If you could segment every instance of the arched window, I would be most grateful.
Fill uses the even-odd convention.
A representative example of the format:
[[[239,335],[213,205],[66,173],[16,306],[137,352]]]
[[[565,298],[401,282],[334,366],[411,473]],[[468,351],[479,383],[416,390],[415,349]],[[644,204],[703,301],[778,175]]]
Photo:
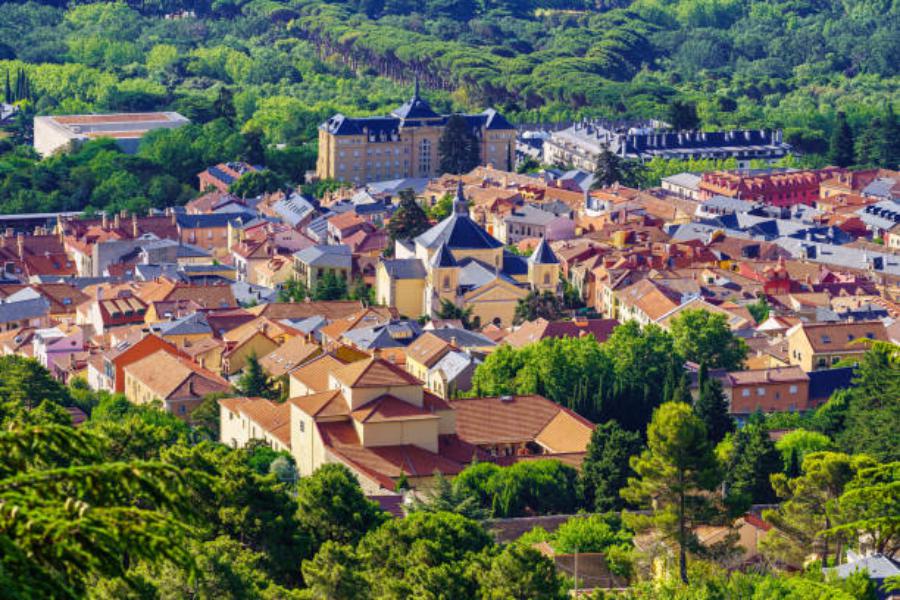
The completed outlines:
[[[444,276],[443,281],[443,290],[448,291],[450,290],[450,280],[449,276]]]
[[[543,276],[544,281],[544,285],[549,285],[550,283],[550,273],[544,273],[544,278]]]

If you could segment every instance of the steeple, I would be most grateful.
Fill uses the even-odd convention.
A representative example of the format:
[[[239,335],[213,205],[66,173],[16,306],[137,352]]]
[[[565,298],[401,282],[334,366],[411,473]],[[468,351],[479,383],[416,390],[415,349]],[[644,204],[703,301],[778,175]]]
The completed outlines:
[[[462,181],[461,178],[458,182],[456,195],[453,201],[453,213],[459,215],[468,216],[469,212],[467,199],[464,194]]]
[[[420,85],[418,75],[415,76],[414,84],[414,88],[413,101],[418,100],[420,96]]]
[[[548,265],[555,264],[559,264],[559,260],[553,252],[546,240],[546,238],[541,238],[540,242],[531,255],[528,260],[530,263],[537,264],[543,264]]]

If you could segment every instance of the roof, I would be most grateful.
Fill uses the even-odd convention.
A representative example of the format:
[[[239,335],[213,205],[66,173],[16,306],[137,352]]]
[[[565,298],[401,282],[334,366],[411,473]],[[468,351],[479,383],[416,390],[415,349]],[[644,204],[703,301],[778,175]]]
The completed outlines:
[[[812,400],[828,400],[834,392],[839,389],[853,387],[854,367],[841,367],[843,368],[824,369],[816,370],[808,373],[809,381],[809,398]]]
[[[305,248],[295,253],[293,257],[309,266],[339,268],[350,269],[352,264],[352,254],[351,249],[347,246],[342,244],[338,245],[323,245],[319,244]]]
[[[331,372],[343,367],[346,364],[331,354],[323,354],[300,367],[294,369],[291,373],[291,377],[296,379],[314,392],[323,392],[329,389],[329,376]]]
[[[186,360],[175,356],[164,350],[160,350],[124,367],[125,372],[137,379],[162,399],[168,399],[191,375],[197,375],[207,380],[224,391],[230,388],[228,382],[216,375]]]
[[[161,335],[165,336],[178,335],[192,335],[207,334],[212,335],[213,332],[211,327],[207,321],[205,313],[200,312],[196,312],[183,318],[168,322],[161,323],[159,331]]]
[[[311,301],[294,303],[290,302],[286,303],[278,302],[263,304],[247,309],[249,313],[259,316],[265,316],[273,320],[292,319],[302,319],[321,315],[330,320],[347,317],[361,310],[363,306],[361,302],[348,300],[337,300],[335,301]]]
[[[383,259],[381,263],[390,277],[394,279],[425,279],[427,276],[427,272],[421,260],[414,258],[406,259]]]
[[[743,371],[732,371],[727,374],[727,380],[732,386],[747,385],[756,385],[770,383],[777,383],[800,382],[809,381],[809,376],[798,366],[790,366],[788,367],[779,367],[764,369],[755,369]]]
[[[426,332],[407,347],[406,352],[407,357],[429,368],[433,366],[436,362],[450,350],[450,343],[435,335],[434,332]]]
[[[531,441],[541,443],[552,452],[584,452],[594,425],[584,418],[539,395],[513,396],[457,399],[451,402],[452,408],[456,411],[457,433],[462,440],[473,444],[518,443]]]
[[[442,244],[446,244],[449,249],[489,249],[502,247],[504,245],[471,219],[465,204],[465,199],[462,195],[460,182],[460,188],[454,201],[454,209],[448,217],[416,238],[414,242],[427,248],[436,248]]]
[[[790,337],[799,331],[806,337],[815,352],[857,351],[862,352],[867,351],[867,346],[856,341],[868,339],[872,340],[887,341],[886,329],[883,323],[879,321],[871,321],[867,322],[841,323],[799,323],[786,332],[786,336]]]
[[[614,328],[620,324],[616,319],[575,319],[568,321],[556,321],[550,322],[540,317],[534,321],[526,322],[515,331],[506,336],[503,341],[514,347],[521,347],[548,338],[579,337],[586,335],[593,335],[600,342],[604,342],[611,335]]]
[[[46,316],[50,308],[50,303],[46,299],[30,288],[26,288],[1,300],[0,301],[0,323],[6,323]],[[31,293],[24,294],[26,291]]]
[[[291,444],[290,433],[290,404],[273,402],[267,399],[255,397],[240,397],[238,398],[227,398],[219,400],[219,404],[233,412],[242,414],[255,423],[262,429],[289,448]]]
[[[527,204],[523,206],[514,208],[503,220],[508,223],[519,223],[531,225],[546,226],[560,217],[552,213],[536,207]]]
[[[299,365],[307,361],[322,350],[317,344],[308,342],[302,337],[298,336],[289,339],[282,345],[260,359],[259,363],[268,374],[273,377],[278,377],[290,371]]]
[[[439,268],[445,268],[456,267],[458,265],[452,253],[447,246],[445,242],[442,242],[438,247],[430,261],[431,266]]]
[[[547,242],[546,238],[543,237],[527,261],[533,264],[559,264],[559,261]]]
[[[287,401],[292,404],[304,412],[313,417],[343,416],[349,414],[349,405],[340,390],[326,390],[321,392],[305,396],[294,397]]]
[[[845,564],[829,569],[823,569],[823,571],[836,573],[838,577],[845,578],[858,571],[867,571],[869,578],[880,580],[900,575],[900,564],[893,560],[881,554],[874,554],[850,563]]]
[[[371,423],[408,420],[439,419],[440,417],[422,408],[389,394],[385,394],[355,409],[350,415],[353,419],[361,423]]]
[[[351,388],[399,386],[410,385],[421,385],[421,382],[403,369],[385,360],[374,357],[370,359],[348,364],[335,370],[333,374],[337,380]]]

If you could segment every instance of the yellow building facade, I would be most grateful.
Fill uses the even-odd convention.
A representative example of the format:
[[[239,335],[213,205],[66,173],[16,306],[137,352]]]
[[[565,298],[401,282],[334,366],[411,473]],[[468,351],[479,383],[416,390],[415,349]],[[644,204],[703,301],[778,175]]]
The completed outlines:
[[[316,172],[319,179],[334,179],[358,184],[373,181],[413,177],[433,177],[439,175],[438,143],[449,116],[436,114],[420,95],[417,82],[413,97],[388,116],[353,118],[337,113],[319,127],[318,139],[319,149]],[[496,111],[489,109],[481,113],[463,115],[479,142],[481,164],[491,164],[506,170],[512,170],[515,157],[515,128]]]

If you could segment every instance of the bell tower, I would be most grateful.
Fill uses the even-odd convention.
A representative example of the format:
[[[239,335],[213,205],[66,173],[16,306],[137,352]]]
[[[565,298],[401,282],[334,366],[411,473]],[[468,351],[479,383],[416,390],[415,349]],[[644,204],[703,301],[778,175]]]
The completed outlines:
[[[546,241],[543,237],[528,260],[528,280],[533,291],[540,292],[548,291],[555,292],[557,288],[559,275],[559,261]]]

